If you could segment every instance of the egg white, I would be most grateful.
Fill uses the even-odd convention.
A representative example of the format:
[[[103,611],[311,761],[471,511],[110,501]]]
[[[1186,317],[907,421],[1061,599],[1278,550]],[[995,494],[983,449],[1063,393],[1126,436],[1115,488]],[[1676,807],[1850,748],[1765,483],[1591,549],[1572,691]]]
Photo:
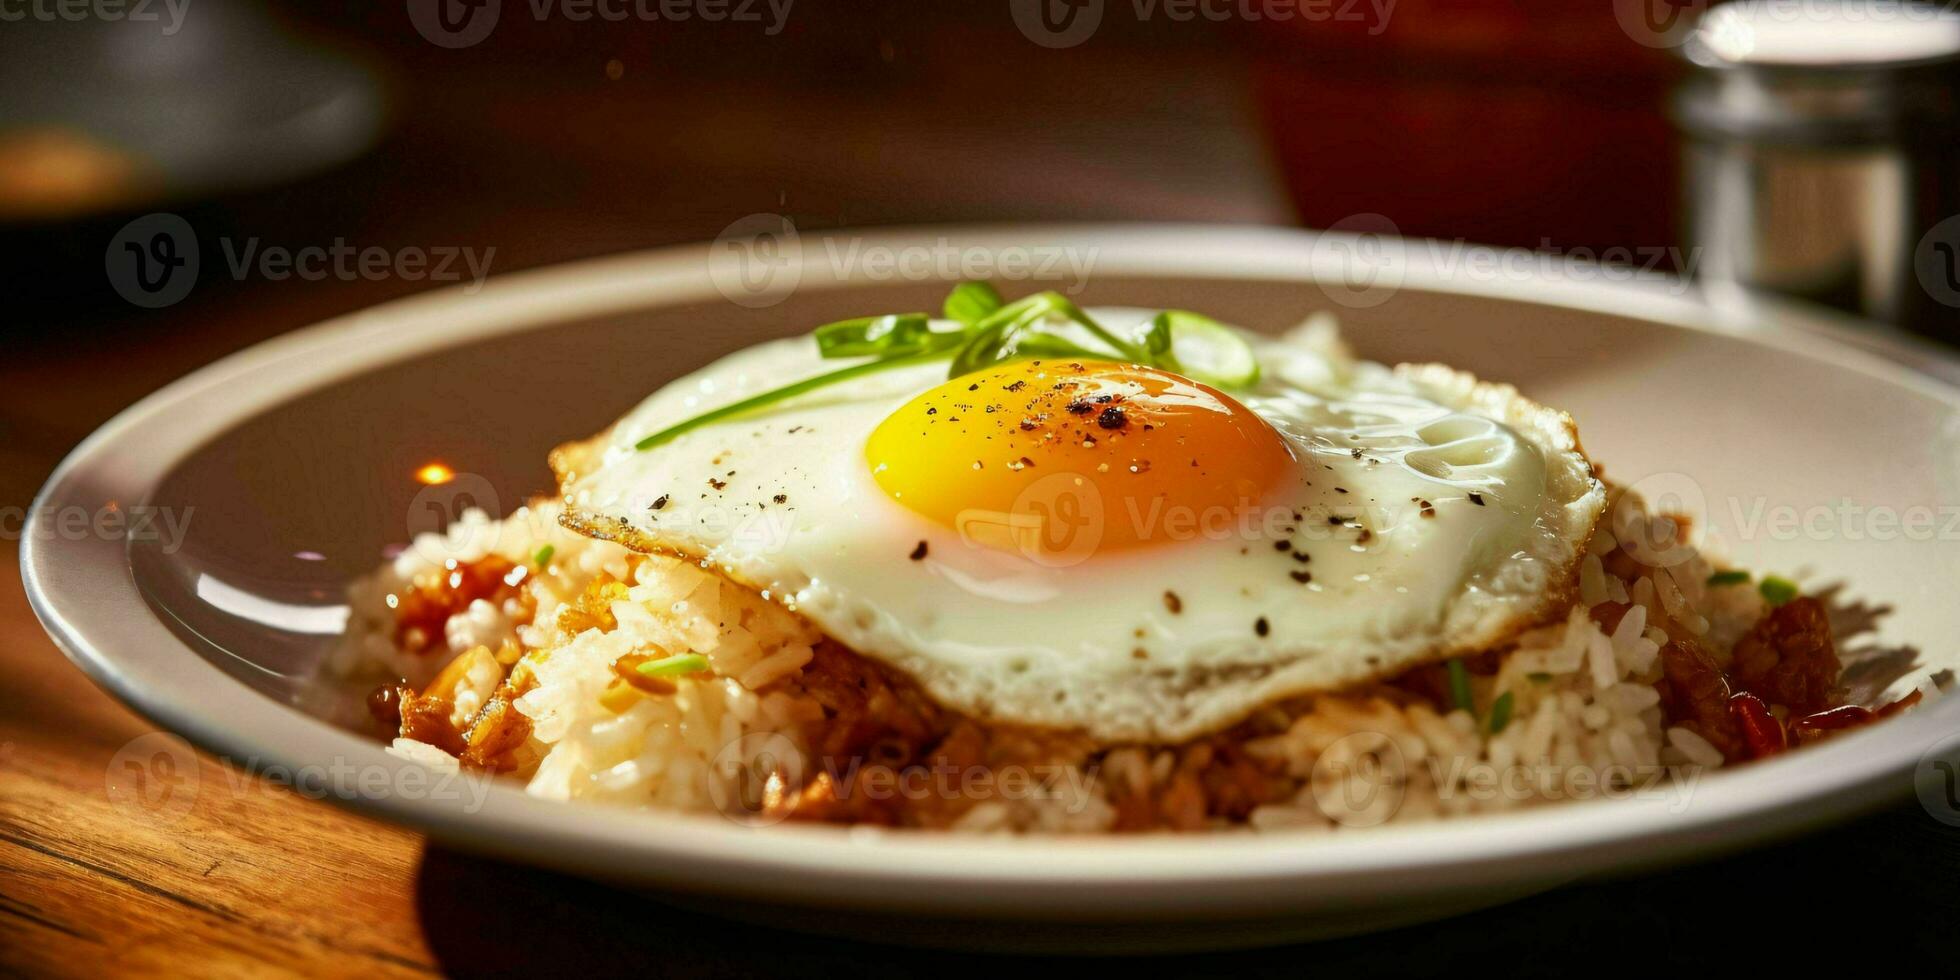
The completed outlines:
[[[1443,657],[1489,649],[1568,606],[1574,568],[1606,499],[1566,415],[1442,365],[1387,367],[1354,359],[1324,324],[1272,338],[1250,336],[1265,370],[1260,384],[1239,399],[1279,430],[1297,455],[1296,471],[1252,516],[1184,531],[1173,542],[1059,563],[980,544],[990,530],[983,519],[961,533],[899,506],[872,481],[862,449],[873,428],[906,401],[946,379],[940,363],[866,377],[754,415],[695,430],[650,451],[633,448],[641,438],[701,411],[829,369],[807,337],[768,343],[728,356],[659,390],[599,437],[554,453],[570,527],[640,549],[689,555],[797,610],[833,639],[907,673],[942,704],[997,722],[1078,729],[1105,741],[1178,741],[1213,731],[1280,697],[1349,686]],[[1189,517],[1129,500],[1101,502],[1104,520],[1161,521]],[[1097,310],[1108,324],[1135,324],[1144,311]]]

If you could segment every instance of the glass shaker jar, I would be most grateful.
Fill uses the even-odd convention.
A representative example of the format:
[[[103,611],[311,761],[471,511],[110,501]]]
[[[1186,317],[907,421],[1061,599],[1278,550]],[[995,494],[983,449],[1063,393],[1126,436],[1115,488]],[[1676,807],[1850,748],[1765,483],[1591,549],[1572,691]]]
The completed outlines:
[[[1745,304],[1759,290],[1797,296],[1960,343],[1960,92],[1960,17],[1932,5],[1871,0],[1744,0],[1708,9],[1682,51],[1691,67],[1674,98],[1674,118],[1684,133],[1688,252],[1707,295],[1717,304]]]

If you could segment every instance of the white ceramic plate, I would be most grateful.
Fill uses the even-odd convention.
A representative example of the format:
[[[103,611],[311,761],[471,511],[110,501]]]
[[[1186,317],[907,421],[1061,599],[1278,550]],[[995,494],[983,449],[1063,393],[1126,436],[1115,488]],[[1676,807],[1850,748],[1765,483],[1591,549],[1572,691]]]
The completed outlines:
[[[710,246],[662,250],[504,277],[476,292],[433,292],[273,340],[183,379],[126,411],[82,444],[53,476],[36,504],[21,555],[29,596],[54,639],[90,677],[161,725],[238,764],[351,767],[394,782],[409,764],[295,709],[332,628],[342,585],[434,517],[407,474],[434,457],[467,471],[474,502],[505,510],[546,484],[545,449],[596,430],[660,383],[726,351],[845,315],[930,306],[944,284],[876,279],[880,269],[847,256],[953,247],[968,255],[1059,254],[1091,267],[1082,302],[1197,308],[1258,329],[1282,329],[1316,308],[1336,311],[1362,354],[1381,360],[1437,359],[1509,382],[1576,415],[1587,447],[1615,479],[1679,493],[1742,565],[1845,584],[1845,594],[1888,607],[1878,639],[1920,648],[1918,677],[1958,662],[1960,553],[1951,524],[1960,509],[1960,389],[1931,375],[1952,367],[1924,349],[1792,310],[1719,318],[1669,282],[1628,283],[1583,267],[1483,269],[1446,248],[1248,228],[1106,226],[892,230],[791,242],[742,287]],[[498,785],[476,806],[470,793],[347,792],[344,803],[453,845],[709,900],[723,911],[798,907],[788,922],[920,941],[1074,949],[1224,946],[1363,930],[1488,904],[1592,874],[1677,861],[1790,833],[1910,797],[1922,758],[1960,723],[1960,704],[1949,700],[1826,744],[1705,779],[1686,800],[1592,801],[1498,817],[1330,835],[1016,840],[783,826],[753,830],[723,820],[564,806]],[[77,537],[59,530],[61,514],[111,505],[189,515],[181,541]],[[1877,539],[1866,517],[1784,531],[1776,513],[1812,514],[1841,500],[1906,516],[1920,506],[1940,515],[1933,539]]]

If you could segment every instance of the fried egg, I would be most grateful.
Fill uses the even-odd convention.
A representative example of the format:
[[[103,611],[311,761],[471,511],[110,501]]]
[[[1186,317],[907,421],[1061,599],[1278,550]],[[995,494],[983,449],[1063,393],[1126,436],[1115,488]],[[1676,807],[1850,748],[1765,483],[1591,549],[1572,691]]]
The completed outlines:
[[[842,383],[639,450],[640,439],[707,410],[832,369],[806,337],[768,343],[733,354],[662,388],[600,436],[553,453],[570,527],[641,550],[686,555],[796,610],[836,641],[905,673],[942,704],[994,722],[1075,729],[1106,741],[1180,741],[1222,728],[1280,697],[1352,686],[1432,660],[1491,649],[1568,605],[1574,568],[1605,502],[1570,417],[1444,365],[1388,367],[1355,359],[1323,323],[1275,337],[1247,336],[1264,370],[1257,384],[1231,393],[1158,369],[1108,361],[1049,359],[1008,362],[948,381],[944,361],[912,365]],[[1114,328],[1142,323],[1146,311],[1096,310]]]

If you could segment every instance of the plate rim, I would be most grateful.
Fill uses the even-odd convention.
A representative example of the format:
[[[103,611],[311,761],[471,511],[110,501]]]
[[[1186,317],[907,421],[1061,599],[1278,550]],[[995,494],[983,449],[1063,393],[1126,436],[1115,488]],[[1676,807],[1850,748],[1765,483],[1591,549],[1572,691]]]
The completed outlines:
[[[1000,918],[1226,916],[1409,899],[1507,884],[1559,880],[1739,847],[1881,806],[1912,794],[1908,772],[1940,738],[1960,728],[1960,700],[1949,700],[1854,736],[1725,774],[1694,796],[1694,815],[1665,813],[1659,800],[1590,801],[1461,821],[1374,828],[1365,834],[1189,837],[1023,839],[797,826],[750,829],[713,816],[664,815],[679,840],[650,836],[644,813],[537,800],[510,786],[489,786],[479,810],[464,801],[328,794],[328,799],[462,847],[602,877],[757,899]],[[240,684],[176,639],[141,598],[121,546],[112,541],[57,542],[48,523],[67,504],[142,497],[191,447],[272,405],[372,367],[452,344],[585,317],[718,297],[710,275],[714,243],[697,243],[566,263],[410,296],[263,341],[173,382],[115,416],[71,451],[35,497],[21,540],[21,573],[30,604],[65,656],[132,709],[223,759],[301,764],[330,757],[398,773],[412,764]],[[1666,284],[1551,280],[1541,275],[1473,282],[1447,273],[1410,246],[1398,287],[1625,316],[1767,344],[1908,388],[1960,409],[1960,386],[1926,372],[1951,360],[1887,332],[1848,334],[1850,319],[1774,302],[1747,313],[1715,311]],[[1097,249],[1097,275],[1329,281],[1360,241],[1357,236],[1249,226],[1091,224],[1087,225],[938,225],[836,230],[825,234],[894,247],[951,238],[978,248],[1069,246]],[[240,387],[227,414],[179,426],[172,438],[143,443],[173,411]],[[877,281],[861,272],[800,285],[829,289]],[[1801,791],[1784,786],[1799,765]]]

